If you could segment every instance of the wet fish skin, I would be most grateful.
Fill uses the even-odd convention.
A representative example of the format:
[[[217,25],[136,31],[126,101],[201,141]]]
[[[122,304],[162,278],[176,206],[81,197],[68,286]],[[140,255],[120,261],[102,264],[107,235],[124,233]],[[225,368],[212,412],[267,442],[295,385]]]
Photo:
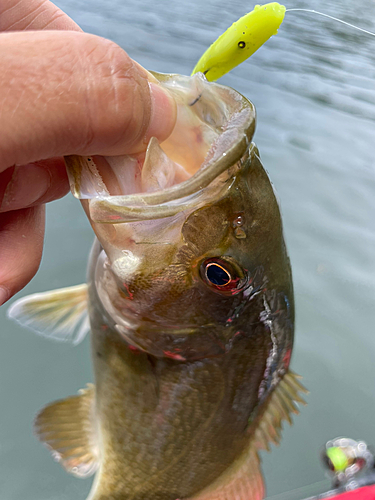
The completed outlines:
[[[270,296],[269,300],[286,300],[287,315],[292,323],[294,315],[290,266],[283,238],[280,212],[269,180],[254,150],[246,164],[237,175],[234,183],[224,198],[217,202],[194,211],[182,226],[182,237],[166,251],[158,253],[157,259],[152,259],[152,252],[143,259],[136,272],[122,285],[114,280],[110,271],[106,274],[106,287],[115,290],[108,293],[109,299],[123,316],[137,317],[137,322],[125,336],[134,344],[157,356],[164,356],[166,351],[171,351],[178,338],[178,352],[184,360],[226,352],[226,346],[238,330],[248,331],[249,313],[256,322],[264,303],[257,310],[253,296],[263,287],[278,294],[277,298]],[[204,283],[200,274],[201,263],[210,258],[227,256],[242,269],[248,282],[243,291],[234,295],[217,292]],[[240,216],[242,220],[241,230],[248,237],[237,238],[235,220]],[[122,286],[123,299],[117,295],[117,286]],[[253,312],[240,312],[249,307]]]
[[[293,346],[293,299],[290,267],[283,240],[280,213],[267,175],[254,153],[225,198],[190,215],[183,227],[184,243],[191,251],[182,253],[186,260],[182,260],[178,249],[170,264],[172,270],[170,275],[165,262],[160,263],[168,286],[164,298],[147,309],[145,321],[134,336],[141,336],[143,348],[154,342],[171,350],[171,333],[160,328],[160,334],[146,329],[150,319],[164,318],[168,325],[196,325],[191,334],[182,336],[182,355],[189,360],[182,362],[131,350],[118,336],[114,324],[106,319],[106,313],[101,307],[95,283],[95,270],[101,248],[98,243],[92,255],[92,267],[89,288],[96,394],[97,418],[103,433],[101,470],[98,475],[94,500],[152,499],[169,500],[191,497],[213,481],[244,452],[251,442],[255,429],[251,422],[267,403],[270,394],[287,369],[284,358]],[[190,276],[193,261],[228,254],[258,280],[254,293],[222,297],[207,287],[197,276]],[[142,300],[143,289],[136,284],[147,282],[147,291],[152,297],[153,275],[138,276],[128,285],[133,291],[133,301]],[[241,213],[247,238],[236,239],[232,222]],[[283,298],[273,318],[264,302],[274,302],[279,295]],[[177,261],[188,270],[178,283],[173,267]],[[232,314],[240,306],[242,314]],[[267,362],[272,359],[272,365],[267,370]]]

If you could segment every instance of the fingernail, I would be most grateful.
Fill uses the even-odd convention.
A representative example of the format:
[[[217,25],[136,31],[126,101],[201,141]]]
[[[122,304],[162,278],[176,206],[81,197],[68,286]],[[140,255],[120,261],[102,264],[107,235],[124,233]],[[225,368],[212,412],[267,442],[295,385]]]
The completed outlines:
[[[6,188],[0,208],[0,212],[4,212],[28,207],[43,197],[51,185],[51,178],[48,170],[35,164],[29,164],[21,167],[16,166],[12,176]]]
[[[149,81],[149,85],[151,97],[151,114],[150,123],[146,133],[145,140],[147,144],[151,137],[156,137],[161,142],[168,138],[172,131],[175,125],[177,114],[177,107],[174,98],[165,90],[159,85]]]
[[[0,287],[0,306],[4,304],[10,297],[9,291],[5,288],[1,286]]]

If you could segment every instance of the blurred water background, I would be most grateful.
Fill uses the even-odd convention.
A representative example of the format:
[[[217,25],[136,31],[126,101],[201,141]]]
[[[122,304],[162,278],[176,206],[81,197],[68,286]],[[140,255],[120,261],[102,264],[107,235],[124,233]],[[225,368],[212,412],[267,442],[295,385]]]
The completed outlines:
[[[275,500],[297,500],[329,488],[317,457],[326,440],[341,435],[363,439],[375,445],[374,321],[375,312],[375,38],[312,14],[289,12],[276,36],[248,61],[220,81],[241,92],[255,103],[259,115],[255,138],[263,161],[278,192],[284,220],[284,228],[294,273],[297,316],[293,369],[302,375],[309,390],[308,405],[296,419],[294,426],[285,429],[281,446],[262,457],[268,496]],[[44,340],[8,321],[3,307],[0,311],[1,330],[0,371],[0,496],[2,500],[85,500],[91,483],[70,477],[56,464],[32,435],[32,421],[37,410],[50,401],[73,394],[92,379],[88,340],[77,347]],[[57,0],[57,4],[86,31],[114,40],[145,67],[161,72],[189,74],[203,51],[233,22],[252,8],[253,4],[223,0],[112,0],[106,3],[95,0]],[[45,250],[41,271],[21,295],[80,283],[85,280],[85,266],[93,235],[79,203],[70,196],[49,206]],[[287,7],[313,8],[375,32],[375,2],[367,0],[290,0]]]

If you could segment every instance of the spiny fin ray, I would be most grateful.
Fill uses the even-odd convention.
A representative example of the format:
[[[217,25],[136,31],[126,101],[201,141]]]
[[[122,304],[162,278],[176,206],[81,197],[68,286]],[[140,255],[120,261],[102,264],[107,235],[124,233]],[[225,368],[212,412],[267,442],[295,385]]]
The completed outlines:
[[[280,382],[272,394],[264,410],[257,418],[257,428],[246,451],[212,484],[191,498],[184,500],[262,500],[264,496],[264,489],[263,480],[260,468],[260,460],[257,452],[262,449],[270,450],[270,443],[279,444],[281,437],[282,423],[285,419],[292,424],[291,413],[298,413],[295,402],[305,403],[298,392],[308,392],[298,380],[299,376],[289,371]]]
[[[264,412],[259,418],[259,424],[254,437],[257,449],[270,449],[264,443],[272,442],[277,445],[279,444],[281,435],[282,423],[285,420],[292,424],[291,413],[298,414],[299,410],[296,403],[307,404],[299,394],[299,392],[307,393],[308,392],[305,388],[299,381],[301,377],[290,370],[280,382],[271,395],[270,399]]]

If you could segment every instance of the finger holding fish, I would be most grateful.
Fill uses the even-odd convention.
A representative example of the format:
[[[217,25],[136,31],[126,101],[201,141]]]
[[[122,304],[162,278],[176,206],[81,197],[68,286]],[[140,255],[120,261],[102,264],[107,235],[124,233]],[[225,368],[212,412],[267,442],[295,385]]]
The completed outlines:
[[[0,61],[4,70],[0,78],[1,112],[1,122],[4,126],[0,141],[0,216],[7,226],[23,216],[18,210],[41,205],[64,196],[68,190],[68,182],[61,155],[76,152],[99,153],[110,152],[115,153],[145,149],[147,136],[156,135],[162,139],[170,134],[175,118],[175,106],[170,97],[153,82],[149,82],[149,74],[131,60],[123,50],[110,41],[82,33],[53,31],[43,32],[3,33],[0,39],[1,52]],[[14,269],[4,285],[8,299],[30,280],[29,266],[36,270],[41,255],[30,254],[25,247],[25,258],[19,260],[16,270],[13,263],[6,258],[7,250],[17,243],[9,235],[16,235],[13,231],[4,234],[2,265],[9,270]],[[35,248],[39,248],[38,233],[35,226]],[[4,219],[4,212],[12,212],[12,217]],[[9,90],[9,78],[13,83]],[[33,231],[27,237],[32,240]]]
[[[26,207],[37,206],[64,196],[68,190],[68,186],[64,163],[61,157],[30,164],[27,169],[14,166],[0,170],[0,212],[8,212],[17,210],[17,212],[0,215],[1,235],[1,254],[2,266],[0,278],[0,306],[30,281],[38,269],[42,253],[44,216],[44,207],[24,209]],[[0,31],[32,29],[67,29],[80,30],[77,24],[51,2],[40,3],[36,0],[19,2],[12,0],[2,0],[0,7]],[[23,258],[27,254],[27,261]]]
[[[118,154],[145,149],[149,138],[154,134],[163,140],[170,134],[174,124],[175,115],[174,104],[167,94],[153,84],[149,85],[148,74],[133,62],[122,49],[112,42],[92,35],[76,32],[48,31],[50,32],[8,33],[1,36],[1,64],[8,70],[3,73],[0,82],[3,96],[9,94],[2,107],[2,120],[9,124],[1,139],[0,157],[2,170],[14,164],[22,164],[31,160],[62,155],[75,151],[82,154]],[[8,78],[13,78],[13,92],[7,91]],[[84,107],[77,107],[76,102],[85,102]],[[164,118],[160,117],[160,105],[164,110]],[[14,146],[23,143],[23,148],[18,149]],[[46,76],[41,87],[42,75]],[[24,72],[18,72],[21,65]]]

